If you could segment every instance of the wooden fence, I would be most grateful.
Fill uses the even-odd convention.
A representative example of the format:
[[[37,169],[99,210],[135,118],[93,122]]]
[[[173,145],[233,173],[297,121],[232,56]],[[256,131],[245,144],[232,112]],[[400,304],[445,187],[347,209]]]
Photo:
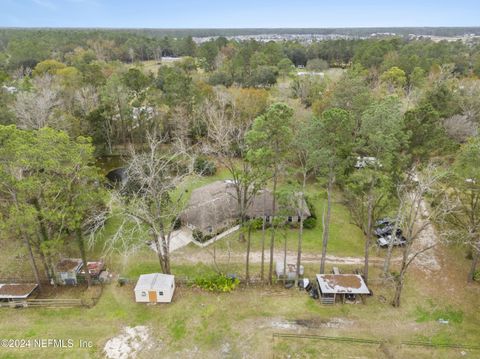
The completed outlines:
[[[0,307],[19,308],[26,308],[30,307],[35,308],[39,307],[52,308],[63,308],[82,307],[86,306],[81,299],[29,299],[25,300],[13,300],[8,302],[4,302],[0,303]]]

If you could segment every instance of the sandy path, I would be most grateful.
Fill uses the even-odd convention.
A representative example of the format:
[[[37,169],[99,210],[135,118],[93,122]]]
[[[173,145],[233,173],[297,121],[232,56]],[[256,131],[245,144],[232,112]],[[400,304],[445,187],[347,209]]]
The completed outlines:
[[[205,250],[200,252],[184,254],[177,252],[171,255],[188,262],[208,262],[212,260],[214,252]],[[331,255],[327,255],[326,259],[327,263],[333,264],[356,265],[363,265],[364,261],[364,257],[343,257]],[[321,258],[320,254],[305,253],[302,257],[302,263],[306,264],[316,263],[320,263]],[[245,253],[232,253],[230,257],[230,261],[236,263],[241,263],[245,261]],[[255,251],[250,253],[250,263],[261,263],[261,251]],[[287,263],[296,263],[297,253],[289,251],[291,252],[287,252]],[[228,260],[228,253],[222,252],[216,254],[217,260],[225,261]],[[370,257],[370,263],[383,263],[384,259],[383,257]],[[283,261],[283,252],[280,251],[274,254],[274,261]],[[265,262],[269,262],[269,253],[267,249],[265,252]],[[392,259],[394,261],[400,261],[400,256]]]
[[[426,226],[419,234],[413,245],[413,248],[415,252],[427,247],[437,245],[439,241],[434,229],[428,219],[429,213],[427,205],[423,199],[420,204],[421,217],[418,220],[418,226]],[[413,264],[423,271],[426,272],[430,272],[439,271],[441,268],[440,261],[438,257],[436,247],[434,247],[417,256]]]

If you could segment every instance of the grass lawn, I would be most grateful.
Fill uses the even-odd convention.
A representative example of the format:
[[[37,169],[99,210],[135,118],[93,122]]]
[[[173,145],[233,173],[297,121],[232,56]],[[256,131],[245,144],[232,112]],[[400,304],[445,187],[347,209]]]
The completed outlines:
[[[392,295],[391,288],[375,283],[370,284],[376,295],[368,299],[366,305],[348,305],[322,306],[305,293],[294,289],[286,290],[276,286],[271,288],[238,288],[235,292],[224,294],[207,293],[195,288],[182,286],[178,287],[172,304],[152,306],[134,303],[133,292],[133,283],[120,287],[115,284],[107,286],[98,304],[90,309],[0,309],[0,338],[39,338],[74,339],[75,345],[72,349],[45,348],[41,349],[0,349],[0,358],[101,358],[104,344],[110,338],[119,334],[125,326],[145,325],[149,328],[154,348],[143,351],[139,357],[155,357],[162,353],[162,358],[199,357],[265,358],[273,356],[283,358],[291,354],[295,357],[344,357],[349,355],[367,357],[388,358],[387,352],[395,352],[395,357],[406,358],[413,354],[417,358],[447,358],[459,356],[460,350],[441,350],[403,347],[398,344],[402,340],[420,340],[441,343],[477,344],[480,336],[478,303],[470,302],[479,286],[464,288],[465,303],[455,307],[454,314],[450,306],[460,296],[441,293],[432,301],[430,290],[436,290],[416,274],[417,281],[408,280],[402,308],[395,309],[381,299]],[[290,333],[377,339],[385,340],[385,345],[343,344],[297,339],[272,338],[273,333]],[[82,349],[76,344],[80,339],[93,342],[93,349]],[[451,319],[448,325],[440,324],[436,320],[439,314]],[[479,351],[466,350],[470,358],[480,355]],[[372,271],[378,274],[379,268]]]
[[[146,348],[139,354],[140,358],[156,357],[169,358],[197,357],[266,358],[370,357],[381,358],[443,358],[460,357],[462,349],[444,349],[414,348],[400,345],[401,341],[424,341],[440,344],[462,344],[477,345],[480,337],[479,283],[467,285],[465,279],[469,264],[460,248],[442,248],[435,249],[442,260],[442,271],[427,274],[414,267],[408,272],[401,308],[393,308],[389,303],[393,294],[392,286],[379,280],[380,264],[372,264],[369,284],[374,293],[365,305],[348,305],[322,306],[306,294],[295,289],[286,290],[279,285],[271,287],[241,287],[231,293],[209,293],[183,285],[178,285],[173,304],[151,306],[134,303],[133,288],[140,274],[159,271],[160,267],[154,252],[145,247],[129,258],[114,253],[106,260],[110,269],[130,279],[126,286],[120,287],[116,283],[106,286],[97,305],[90,309],[20,309],[0,308],[0,338],[15,339],[74,339],[74,347],[70,349],[47,348],[28,349],[0,348],[0,358],[102,358],[104,346],[107,340],[120,334],[126,326],[144,325],[149,328],[152,347]],[[172,271],[178,277],[190,278],[212,274],[217,270],[244,275],[245,243],[239,243],[235,234],[201,250],[193,244],[172,254]],[[348,209],[341,204],[341,193],[335,193],[328,254],[362,257],[364,237],[358,228],[351,223]],[[27,255],[17,242],[4,239],[0,242],[0,270],[3,275],[30,273]],[[322,232],[321,218],[326,200],[323,192],[313,185],[307,188],[319,220],[316,228],[304,231],[304,254],[320,255]],[[377,339],[385,342],[381,345],[369,345],[356,343],[342,343],[293,338],[273,338],[273,333],[290,333]],[[103,241],[114,233],[120,222],[113,220],[108,223],[91,257],[101,256]],[[220,170],[215,177],[194,178],[189,186],[190,191],[214,180],[229,178],[227,171]],[[288,235],[289,251],[296,252],[297,231],[292,229]],[[305,274],[311,278],[318,271],[318,262],[305,263]],[[283,237],[281,229],[276,236],[276,254],[281,255],[283,248]],[[259,252],[261,232],[256,231],[253,237],[253,252]],[[92,341],[93,348],[79,348],[78,340]],[[480,357],[480,351],[466,350],[467,357]],[[252,275],[259,275],[259,262],[251,265]],[[344,272],[352,272],[354,266],[341,266]],[[76,247],[72,245],[66,254],[74,256]],[[218,263],[216,268],[213,260],[214,248]],[[448,319],[448,324],[439,323],[438,319]]]
[[[330,231],[330,236],[328,246],[328,254],[340,256],[362,256],[364,249],[364,236],[362,231],[352,223],[349,211],[341,202],[341,193],[336,193],[334,197],[334,202],[332,208]],[[315,208],[315,211],[318,218],[316,227],[312,229],[305,229],[303,239],[303,251],[313,253],[321,253],[323,232],[322,217],[323,210],[326,210],[326,199],[323,192],[314,186],[310,186],[308,190],[308,195]],[[285,238],[285,233],[287,237],[287,251],[296,251],[298,242],[298,229],[290,229],[286,231],[283,229],[276,229],[276,247],[277,251],[283,251]],[[252,251],[261,251],[262,232],[261,230],[252,231]],[[235,251],[245,252],[246,244],[233,240],[238,237],[238,233],[234,233],[229,237],[230,241],[228,245]],[[271,231],[267,230],[265,237],[265,244],[268,248]],[[225,250],[227,239],[219,242],[218,247]]]

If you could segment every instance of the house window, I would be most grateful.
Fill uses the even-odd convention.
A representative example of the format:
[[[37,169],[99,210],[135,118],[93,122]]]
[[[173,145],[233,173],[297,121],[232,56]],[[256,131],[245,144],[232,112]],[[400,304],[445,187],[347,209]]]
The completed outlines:
[[[146,297],[146,292],[144,291],[142,291],[141,294],[142,297]]]
[[[288,222],[292,222],[292,216],[288,216]]]
[[[163,296],[163,291],[160,291],[158,292],[160,296]]]

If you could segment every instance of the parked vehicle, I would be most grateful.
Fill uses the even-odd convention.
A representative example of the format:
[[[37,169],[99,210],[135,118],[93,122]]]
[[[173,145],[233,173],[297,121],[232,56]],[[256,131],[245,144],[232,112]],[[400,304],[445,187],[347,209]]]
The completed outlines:
[[[375,226],[376,227],[384,227],[389,225],[393,225],[395,224],[395,220],[387,217],[388,218],[383,218],[376,221]]]
[[[378,237],[382,237],[390,235],[392,235],[392,234],[394,227],[392,224],[391,226],[387,226],[382,228],[378,228],[374,230],[374,234]],[[403,232],[401,232],[403,231],[399,228],[396,229],[396,234],[397,236],[401,236]]]
[[[395,226],[395,220],[393,219],[387,218],[383,218],[376,221],[375,226],[374,234],[378,237],[383,237],[389,235],[391,235],[393,230]],[[398,228],[397,228],[396,233],[397,237],[402,235],[402,230]]]
[[[401,235],[396,235],[394,239],[391,235],[387,235],[377,239],[377,244],[381,247],[383,248],[388,247],[392,240],[393,239],[393,245],[396,246],[402,246],[406,244],[406,238]]]

